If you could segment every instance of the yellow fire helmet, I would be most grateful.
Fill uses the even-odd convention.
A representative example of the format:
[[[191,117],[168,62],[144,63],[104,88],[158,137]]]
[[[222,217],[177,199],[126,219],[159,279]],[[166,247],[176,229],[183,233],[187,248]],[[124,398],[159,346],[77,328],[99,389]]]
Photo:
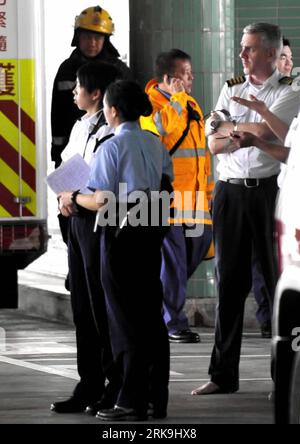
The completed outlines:
[[[82,11],[80,15],[75,18],[75,31],[78,29],[88,30],[93,32],[110,35],[114,34],[114,24],[110,15],[107,11],[103,9],[99,6],[90,7]]]

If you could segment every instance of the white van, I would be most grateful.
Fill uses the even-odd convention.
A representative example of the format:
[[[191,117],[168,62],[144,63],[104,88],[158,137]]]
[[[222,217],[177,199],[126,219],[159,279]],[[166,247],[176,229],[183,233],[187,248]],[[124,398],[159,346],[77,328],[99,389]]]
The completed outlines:
[[[300,138],[299,146],[295,146],[291,149],[280,191],[278,197],[276,212],[277,235],[280,276],[276,291],[274,307],[273,324],[273,334],[272,353],[273,373],[275,385],[274,399],[276,423],[300,424],[300,203]],[[297,126],[299,118],[293,121],[292,125]]]

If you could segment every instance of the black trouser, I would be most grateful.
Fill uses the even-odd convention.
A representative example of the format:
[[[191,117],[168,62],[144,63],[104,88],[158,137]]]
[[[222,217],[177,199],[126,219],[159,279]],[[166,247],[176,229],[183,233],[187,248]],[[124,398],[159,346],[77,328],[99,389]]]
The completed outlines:
[[[95,216],[92,212],[84,211],[82,216],[75,216],[70,218],[68,251],[70,274],[71,298],[74,322],[76,329],[77,351],[77,363],[80,380],[73,394],[89,402],[99,401],[104,393],[106,377],[110,382],[110,386],[106,393],[115,385],[117,394],[120,383],[120,379],[113,362],[110,344],[104,295],[100,278],[100,231],[93,233]]]
[[[123,408],[134,408],[144,415],[150,400],[161,409],[166,409],[168,400],[169,362],[169,344],[167,331],[162,316],[162,305],[163,291],[160,279],[161,259],[161,248],[164,232],[160,227],[132,227],[128,226],[121,230],[111,227],[107,227],[103,230],[101,250],[105,258],[101,263],[102,267],[102,279],[106,300],[113,353],[115,360],[121,365],[123,374],[123,383],[116,403]]]
[[[262,274],[260,270],[259,264],[253,259],[252,268],[252,287],[255,299],[258,306],[256,313],[256,317],[258,321],[261,326],[271,321],[270,305],[268,299],[267,292]]]
[[[271,310],[277,278],[277,269],[273,235],[274,231],[274,218],[275,202],[278,189],[276,177],[272,177],[255,188],[247,188],[242,185],[231,184],[219,181],[216,185],[213,209],[213,223],[216,265],[216,277],[219,299],[216,319],[215,342],[209,372],[212,381],[225,390],[237,390],[239,386],[239,365],[245,301],[251,287],[251,266],[253,254],[259,264],[265,283]]]
[[[63,216],[60,212],[58,215],[58,219],[63,241],[66,245],[68,245],[68,241],[69,225],[70,218]]]

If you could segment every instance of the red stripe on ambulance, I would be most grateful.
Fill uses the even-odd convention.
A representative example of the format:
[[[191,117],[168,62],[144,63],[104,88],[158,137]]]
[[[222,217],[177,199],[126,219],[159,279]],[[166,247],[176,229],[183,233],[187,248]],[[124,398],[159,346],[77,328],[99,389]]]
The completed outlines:
[[[19,204],[15,203],[15,197],[4,185],[0,183],[0,188],[1,204],[4,209],[13,217],[20,217],[20,209]],[[32,217],[33,215],[27,208],[23,208],[22,212],[24,216],[28,217]]]
[[[19,127],[19,108],[17,104],[13,101],[8,101],[4,100],[0,102],[0,111],[17,127]],[[21,109],[20,112],[20,117],[21,123],[20,127],[22,133],[35,145],[35,123],[28,115],[25,111]]]
[[[1,157],[6,164],[19,176],[19,155],[9,143],[0,135]],[[22,179],[26,184],[30,186],[33,191],[36,191],[36,173],[34,168],[22,157],[21,163],[21,167]]]

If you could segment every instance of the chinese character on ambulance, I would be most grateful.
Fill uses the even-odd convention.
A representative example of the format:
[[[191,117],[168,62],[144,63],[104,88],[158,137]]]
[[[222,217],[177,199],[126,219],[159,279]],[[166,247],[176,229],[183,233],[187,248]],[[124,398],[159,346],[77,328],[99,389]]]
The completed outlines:
[[[15,66],[10,63],[4,64],[5,63],[0,63],[0,96],[15,96],[14,70]]]
[[[5,28],[6,28],[6,21],[7,17],[6,16],[6,12],[0,12],[0,27]]]
[[[7,37],[5,36],[0,36],[0,52],[6,52],[7,50]]]

